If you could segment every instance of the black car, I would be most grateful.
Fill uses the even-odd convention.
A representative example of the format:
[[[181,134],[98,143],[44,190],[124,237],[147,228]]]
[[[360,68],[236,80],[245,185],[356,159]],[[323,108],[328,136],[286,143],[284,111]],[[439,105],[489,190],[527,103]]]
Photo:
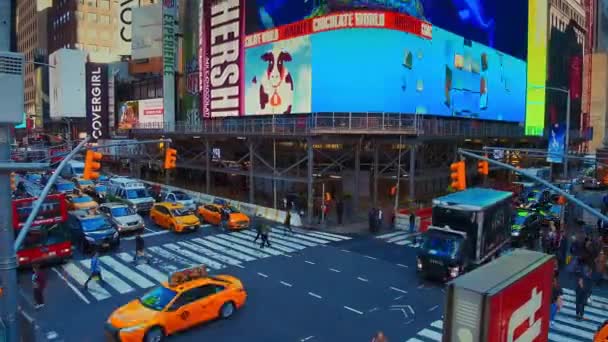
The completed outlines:
[[[538,241],[541,233],[542,218],[540,214],[534,211],[522,210],[518,210],[513,218],[512,231],[511,229],[512,245],[515,247],[524,247],[533,248],[535,243]]]
[[[96,214],[91,214],[82,210],[69,212],[67,223],[70,229],[72,235],[72,239],[75,245],[79,246],[83,253],[105,249],[113,249],[118,248],[120,241],[119,234],[113,227],[110,221],[104,215]]]

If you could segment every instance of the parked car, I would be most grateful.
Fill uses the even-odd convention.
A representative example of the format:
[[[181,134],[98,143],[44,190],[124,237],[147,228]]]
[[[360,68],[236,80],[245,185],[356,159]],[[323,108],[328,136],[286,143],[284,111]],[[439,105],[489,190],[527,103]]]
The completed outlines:
[[[105,215],[109,219],[116,230],[120,233],[135,231],[140,231],[145,228],[145,224],[143,218],[131,207],[123,203],[114,202],[108,203],[101,204],[98,210],[100,213]]]

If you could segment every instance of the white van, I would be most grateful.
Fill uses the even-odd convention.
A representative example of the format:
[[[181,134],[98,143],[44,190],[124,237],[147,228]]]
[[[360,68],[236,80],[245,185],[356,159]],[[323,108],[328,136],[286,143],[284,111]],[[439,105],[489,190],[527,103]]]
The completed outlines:
[[[118,177],[116,178],[111,178],[108,183],[108,200],[122,202],[127,204],[138,212],[149,212],[155,202],[153,198],[149,193],[143,183],[137,180],[125,177]]]
[[[81,161],[73,161],[73,160],[68,162],[66,166],[62,169],[61,174],[61,176],[65,178],[70,180],[75,177],[80,178],[83,176],[85,163]]]

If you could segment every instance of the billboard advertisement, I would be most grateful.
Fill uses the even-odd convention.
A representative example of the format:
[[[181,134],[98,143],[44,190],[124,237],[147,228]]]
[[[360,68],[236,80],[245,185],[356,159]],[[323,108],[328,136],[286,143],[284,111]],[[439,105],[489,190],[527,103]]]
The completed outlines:
[[[160,4],[154,4],[146,6],[132,9],[132,59],[144,59],[162,56],[162,12]]]
[[[177,65],[177,39],[176,35],[177,31],[177,0],[163,0],[162,5],[162,45],[163,67],[163,97],[165,112],[164,119],[172,125],[175,121],[175,112],[176,94],[175,83],[175,73]]]
[[[138,110],[139,101],[124,101],[120,105],[118,116],[118,123],[117,127],[121,130],[127,130],[138,127],[139,109]]]
[[[59,119],[63,117],[70,118],[85,118],[86,114],[85,75],[86,52],[80,50],[60,49],[50,55],[49,58],[50,63],[53,67],[49,68],[50,117],[54,119]]]
[[[374,30],[372,35],[369,29],[359,29],[341,30],[318,33],[311,37],[313,47],[312,68],[314,72],[312,86],[314,90],[312,102],[312,112],[365,112],[369,111],[426,114],[518,122],[524,122],[526,62],[468,40],[437,27],[433,27],[431,40],[407,33],[389,30]]]
[[[183,115],[175,120],[184,121],[189,124],[196,125],[200,122],[199,105],[199,66],[198,62],[199,32],[199,14],[201,4],[200,0],[193,0],[182,3],[180,7],[180,23],[183,34],[182,56],[185,69],[185,77],[181,77],[179,81],[183,82],[180,88],[182,92],[180,96],[182,102],[180,114]]]
[[[108,68],[106,64],[86,63],[86,92],[87,90],[86,103],[87,132],[93,143],[100,139],[109,139],[109,115],[108,110],[109,106],[108,95]]]
[[[245,114],[275,114],[308,113],[312,111],[312,69],[311,65],[312,57],[311,41],[310,36],[303,36],[270,44],[254,47],[246,50],[245,56],[246,62],[246,95]]]
[[[554,163],[562,163],[565,149],[565,138],[566,124],[557,124],[557,123],[552,126],[548,144],[548,149],[547,162]]]
[[[200,102],[200,110],[203,117],[238,116],[244,112],[244,87],[245,83],[244,76],[244,42],[241,38],[245,36],[245,0],[218,0],[216,1],[202,1],[199,27],[200,31],[199,58],[200,71],[199,76]]]
[[[117,55],[131,55],[132,51],[132,34],[133,12],[133,8],[140,7],[140,0],[120,0],[115,8],[115,16],[118,20],[117,36],[114,40],[114,50]]]
[[[379,0],[333,0],[311,1],[284,1],[252,0],[247,3],[246,34],[251,34],[275,28],[303,20],[326,15],[336,12],[356,10],[381,10],[404,14],[426,21],[435,26],[520,59],[526,59],[527,48],[525,44],[527,29],[526,16],[521,15],[528,12],[528,1],[523,0],[507,1],[480,0],[470,1],[436,0],[413,0],[409,1]]]
[[[548,29],[548,0],[530,0],[528,11],[528,34],[527,45],[528,49],[527,70],[526,118],[525,123],[525,135],[543,135],[545,126],[545,113],[546,101],[545,97],[546,93],[545,86],[547,78],[547,51]]]
[[[162,98],[161,98],[121,102],[118,115],[118,129],[125,130],[134,128],[145,129],[157,129],[162,128],[165,121],[164,116],[164,107]]]

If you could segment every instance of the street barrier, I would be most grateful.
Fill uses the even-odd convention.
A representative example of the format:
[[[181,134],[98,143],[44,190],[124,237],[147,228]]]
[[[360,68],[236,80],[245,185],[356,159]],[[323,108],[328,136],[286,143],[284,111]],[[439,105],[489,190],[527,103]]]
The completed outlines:
[[[283,224],[286,217],[286,211],[255,205],[250,203],[237,201],[190,190],[168,185],[145,180],[139,180],[147,184],[157,186],[173,191],[181,191],[186,193],[192,197],[196,201],[198,201],[204,204],[212,203],[216,200],[220,200],[234,207],[252,218],[258,215],[267,220]],[[298,227],[302,227],[302,219],[298,213],[292,212],[290,222],[291,226]]]

